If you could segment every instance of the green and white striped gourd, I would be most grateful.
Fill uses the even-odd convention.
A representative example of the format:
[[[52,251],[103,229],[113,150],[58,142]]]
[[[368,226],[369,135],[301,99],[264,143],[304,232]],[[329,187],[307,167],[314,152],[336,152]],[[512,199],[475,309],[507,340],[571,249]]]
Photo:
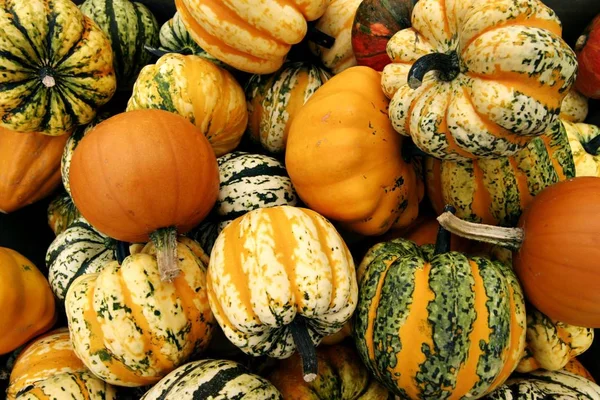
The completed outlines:
[[[243,365],[227,360],[202,360],[188,363],[175,370],[166,376],[144,395],[141,400],[164,400],[168,399],[189,400],[199,399],[232,400],[284,400],[277,389],[265,379],[250,373]]]
[[[267,75],[253,75],[248,82],[245,89],[247,100],[249,120],[248,131],[252,139],[257,142],[270,153],[281,153],[285,151],[288,132],[293,118],[298,109],[303,106],[319,87],[330,78],[330,74],[325,70],[307,62],[286,63],[280,70],[275,73]]]
[[[111,43],[114,56],[113,62],[117,79],[117,87],[122,90],[131,88],[142,68],[151,62],[153,55],[146,50],[143,46],[157,47],[159,43],[159,26],[157,20],[149,9],[141,3],[128,0],[86,0],[80,7],[82,12],[96,22],[107,35]]]
[[[46,256],[46,265],[49,271],[48,279],[52,289],[58,299],[63,300],[72,282],[78,277],[85,274],[100,272],[107,263],[116,259],[115,255],[116,241],[98,232],[84,218],[80,218],[68,228],[56,237],[49,247]]]
[[[182,22],[180,14],[177,11],[174,16],[162,25],[159,32],[159,39],[162,51],[177,52],[183,54],[188,54],[201,55],[207,54],[192,38]]]
[[[81,216],[72,199],[66,191],[61,191],[50,203],[47,210],[47,215],[48,223],[55,235],[58,235],[68,228],[71,224]]]

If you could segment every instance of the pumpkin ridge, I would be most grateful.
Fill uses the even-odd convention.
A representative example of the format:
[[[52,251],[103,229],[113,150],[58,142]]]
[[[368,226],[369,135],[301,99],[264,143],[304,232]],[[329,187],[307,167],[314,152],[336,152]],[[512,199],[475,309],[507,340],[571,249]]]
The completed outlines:
[[[81,48],[82,42],[88,40],[91,29],[92,20],[87,17],[88,16],[83,15],[82,22],[82,27],[80,35],[77,39],[73,41],[72,45],[64,54],[59,60],[54,60],[54,66],[57,72],[58,73],[65,68],[61,68],[61,66],[64,62],[73,56],[74,53]],[[83,75],[89,75],[88,73]]]
[[[42,63],[42,58],[39,53],[36,45],[32,41],[26,28],[21,24],[20,19],[14,8],[14,3],[11,8],[6,9],[12,17],[12,21],[11,21],[18,30],[29,45],[35,54],[37,58],[32,60],[35,63]],[[22,50],[24,49],[18,47],[11,39],[11,43],[23,54],[29,53]]]

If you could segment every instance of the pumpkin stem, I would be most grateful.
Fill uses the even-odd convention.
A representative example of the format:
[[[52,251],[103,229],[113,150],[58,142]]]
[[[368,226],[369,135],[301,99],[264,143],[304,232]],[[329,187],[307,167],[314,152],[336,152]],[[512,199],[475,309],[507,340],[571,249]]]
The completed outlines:
[[[450,252],[451,242],[451,233],[441,225],[440,226],[437,233],[435,245],[434,255],[442,254]],[[448,212],[453,214],[457,211],[452,205],[446,205],[444,208],[444,212]]]
[[[318,29],[313,25],[311,25],[308,31],[306,36],[308,40],[314,43],[319,46],[329,49],[331,49],[335,43],[335,38],[325,33]]]
[[[521,246],[524,239],[524,231],[520,228],[509,228],[489,225],[469,222],[463,220],[455,216],[452,212],[446,211],[440,215],[437,219],[441,226],[452,233],[465,238],[501,246],[514,251],[518,250]]]
[[[129,243],[122,241],[118,241],[117,244],[116,248],[116,252],[117,260],[120,265],[122,264],[124,259],[130,255],[129,244]]]
[[[44,75],[42,79],[42,83],[45,87],[50,88],[55,86],[56,82],[54,78],[50,75]]]
[[[318,371],[318,365],[315,347],[311,339],[307,328],[305,319],[298,314],[289,326],[296,348],[300,355],[303,365],[304,380],[307,382],[311,382],[316,379]]]
[[[460,64],[458,54],[454,51],[447,54],[441,53],[434,53],[426,55],[418,59],[412,66],[408,75],[408,83],[411,89],[415,89],[419,88],[426,73],[434,70],[439,71],[438,75],[438,79],[449,82],[456,78],[460,71]]]
[[[180,271],[178,266],[177,253],[177,232],[175,227],[168,227],[159,229],[151,233],[150,237],[156,248],[158,268],[160,273],[161,281],[168,282],[177,277]]]
[[[598,151],[600,147],[600,135],[595,137],[591,140],[585,143],[581,143],[586,152],[590,154],[595,156],[598,155]]]

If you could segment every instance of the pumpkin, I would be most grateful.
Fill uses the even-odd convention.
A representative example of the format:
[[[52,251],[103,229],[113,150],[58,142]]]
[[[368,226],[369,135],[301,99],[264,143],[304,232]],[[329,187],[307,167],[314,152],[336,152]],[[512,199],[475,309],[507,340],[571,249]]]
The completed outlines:
[[[353,67],[335,76],[323,85],[299,111],[293,121],[289,133],[285,157],[287,171],[300,198],[310,208],[324,216],[340,223],[345,229],[364,235],[381,235],[391,228],[407,227],[417,216],[419,203],[423,195],[423,186],[416,172],[416,166],[403,160],[401,151],[404,139],[394,132],[387,116],[388,103],[379,86],[380,74],[367,67]]]
[[[307,33],[307,21],[312,21],[322,16],[330,0],[285,0],[274,2],[253,2],[251,5],[242,0],[232,0],[225,2],[214,0],[176,0],[175,4],[184,24],[194,41],[213,56],[239,70],[251,73],[266,74],[275,72],[281,67],[288,52],[293,44],[300,43]]]
[[[81,216],[74,204],[69,194],[65,191],[60,191],[53,199],[48,206],[47,213],[48,224],[56,236],[58,235],[66,229],[77,219]]]
[[[573,358],[564,366],[563,370],[579,375],[593,382],[596,382],[591,374],[581,363],[577,358]]]
[[[357,65],[357,61],[354,55],[351,38],[353,24],[356,12],[362,0],[331,0],[325,12],[315,25],[316,29],[334,38],[335,42],[331,48],[327,48],[314,43],[309,43],[309,47],[313,54],[319,57],[325,66],[331,70],[335,75],[346,69]]]
[[[191,362],[182,366],[170,373],[145,394],[141,400],[159,400],[170,398],[183,400],[202,399],[268,400],[283,400],[280,394],[274,386],[265,379],[251,373],[241,364],[227,360],[214,360],[211,359]]]
[[[600,176],[600,152],[598,151],[600,147],[600,128],[594,125],[582,123],[574,123],[563,121],[564,126],[568,137],[576,172],[576,176]]]
[[[206,258],[198,244],[187,238],[181,238],[177,244],[178,263],[181,273],[171,282],[162,282],[156,260],[156,247],[151,242],[139,253],[129,255],[122,262],[112,261],[105,264],[100,273],[83,275],[73,281],[65,299],[66,312],[74,350],[78,356],[91,371],[107,383],[132,387],[153,384],[207,346],[210,339],[214,322],[206,296],[206,268],[199,256]]]
[[[552,320],[534,308],[530,306],[527,310],[527,321],[526,346],[525,353],[516,370],[520,372],[529,372],[541,368],[547,370],[556,370],[564,368],[569,361],[587,350],[592,344],[594,337],[593,329],[570,325],[559,321]]]
[[[600,228],[591,216],[600,214],[600,177],[577,177],[547,187],[535,197],[521,216],[516,228],[497,227],[460,220],[450,213],[443,213],[437,220],[447,229],[458,235],[472,239],[500,245],[513,250],[513,266],[529,302],[537,309],[550,318],[567,324],[590,328],[600,327],[600,311],[597,306],[600,301],[600,279],[598,279],[600,239]]]
[[[382,78],[383,91],[392,99],[389,114],[394,128],[402,135],[411,136],[417,148],[436,158],[455,161],[478,158],[495,158],[514,155],[536,136],[542,135],[557,122],[561,103],[574,81],[577,68],[576,55],[561,38],[561,25],[553,11],[537,0],[496,0],[492,7],[488,1],[455,1],[448,4],[439,0],[427,0],[416,3],[412,15],[412,27],[398,32],[388,41],[387,52],[393,62],[384,68]]]
[[[251,138],[270,153],[281,153],[285,151],[287,139],[291,123],[297,112],[307,101],[331,76],[326,71],[313,64],[305,62],[286,63],[280,70],[273,74],[265,75],[253,75],[245,87],[249,120],[248,125],[248,132]]]
[[[288,358],[297,348],[305,362],[304,373],[307,382],[315,378],[315,368],[312,345],[318,345],[323,337],[339,331],[352,315],[356,305],[357,286],[354,263],[346,244],[330,222],[312,210],[287,206],[278,206],[253,210],[236,219],[223,229],[212,248],[207,281],[208,298],[215,317],[227,338],[248,355],[268,355],[275,358]]]
[[[561,103],[561,110],[559,116],[561,120],[575,123],[584,122],[588,114],[589,108],[588,103],[588,99],[575,90],[570,90]]]
[[[577,40],[575,46],[575,50],[578,58],[579,66],[579,70],[575,86],[579,92],[590,98],[596,99],[600,99],[600,71],[598,65],[600,54],[599,48],[600,40],[600,13],[589,23]]]
[[[0,317],[0,354],[6,354],[26,343],[31,339],[49,330],[56,320],[55,305],[54,297],[47,281],[43,274],[38,270],[34,264],[21,254],[9,248],[0,247],[0,280],[4,288],[0,291],[0,306],[2,310]]]
[[[351,32],[351,44],[358,65],[367,66],[381,72],[385,66],[392,62],[386,51],[388,42],[395,33],[411,26],[411,15],[415,0],[363,0],[356,11]]]
[[[76,356],[71,346],[68,328],[64,327],[54,330],[37,339],[26,347],[17,358],[10,377],[10,382],[7,392],[7,400],[26,399],[57,399],[64,398],[98,400],[108,400],[117,399],[115,388],[102,381],[91,373]]]
[[[0,128],[0,213],[10,213],[35,202],[49,195],[60,183],[60,158],[68,136],[53,137],[37,133],[24,133],[12,131],[4,128]]]
[[[199,56],[170,53],[161,57],[156,63],[143,68],[134,86],[132,95],[127,106],[127,111],[145,109],[160,109],[176,113],[188,119],[206,135],[217,157],[233,150],[240,142],[248,121],[245,99],[243,89],[229,72]]]
[[[94,20],[108,37],[112,46],[114,67],[119,88],[126,90],[131,88],[142,68],[151,62],[153,56],[143,46],[157,47],[159,43],[159,25],[151,11],[143,3],[127,0],[86,0],[79,8],[85,15]]]
[[[527,374],[514,376],[494,392],[484,398],[486,400],[534,400],[557,399],[600,399],[600,386],[589,380],[581,376],[563,370],[555,371],[544,371],[540,370]]]
[[[362,364],[358,355],[354,349],[345,345],[335,345],[317,348],[318,368],[319,372],[316,379],[312,382],[305,382],[301,377],[302,364],[299,355],[295,354],[288,359],[279,361],[267,378],[281,393],[284,399],[305,400],[385,400],[389,399],[389,393],[377,380],[373,378]]]
[[[0,3],[0,48],[3,73],[0,77],[0,126],[20,132],[38,132],[50,135],[63,135],[77,125],[87,124],[94,117],[97,108],[108,102],[115,92],[116,86],[112,52],[108,38],[94,22],[83,14],[71,0],[35,0],[21,1],[7,0]]]
[[[479,398],[502,384],[515,369],[524,350],[526,324],[524,299],[517,279],[508,265],[481,257],[468,257],[461,253],[449,251],[449,232],[442,230],[435,245],[418,246],[411,241],[399,238],[373,246],[362,261],[366,265],[359,292],[359,300],[354,321],[354,336],[360,356],[371,372],[395,395],[408,399]]]
[[[461,161],[443,161],[428,157],[425,161],[426,177],[428,196],[437,215],[441,213],[445,204],[452,204],[456,209],[456,215],[462,219],[494,225],[515,226],[522,212],[537,194],[546,187],[575,176],[576,170],[564,125],[559,120],[544,136],[533,139],[526,147],[514,156],[495,159],[485,159]]]
[[[146,242],[151,236],[157,244],[162,278],[168,280],[177,275],[175,238],[177,232],[183,234],[195,226],[209,213],[217,198],[219,189],[218,167],[214,153],[206,137],[191,123],[179,115],[161,110],[138,110],[119,114],[100,123],[82,139],[73,154],[69,177],[73,200],[84,218],[99,231],[117,240],[128,242]]]

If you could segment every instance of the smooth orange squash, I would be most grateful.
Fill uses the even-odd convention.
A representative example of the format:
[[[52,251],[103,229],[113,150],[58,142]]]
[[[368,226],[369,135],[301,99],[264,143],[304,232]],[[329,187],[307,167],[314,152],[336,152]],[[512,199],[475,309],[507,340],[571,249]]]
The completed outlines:
[[[64,147],[69,135],[63,135],[54,137],[37,133],[21,133],[4,128],[0,128],[0,212],[9,213],[39,200],[50,194],[59,184],[61,179],[60,166],[60,161]]]

